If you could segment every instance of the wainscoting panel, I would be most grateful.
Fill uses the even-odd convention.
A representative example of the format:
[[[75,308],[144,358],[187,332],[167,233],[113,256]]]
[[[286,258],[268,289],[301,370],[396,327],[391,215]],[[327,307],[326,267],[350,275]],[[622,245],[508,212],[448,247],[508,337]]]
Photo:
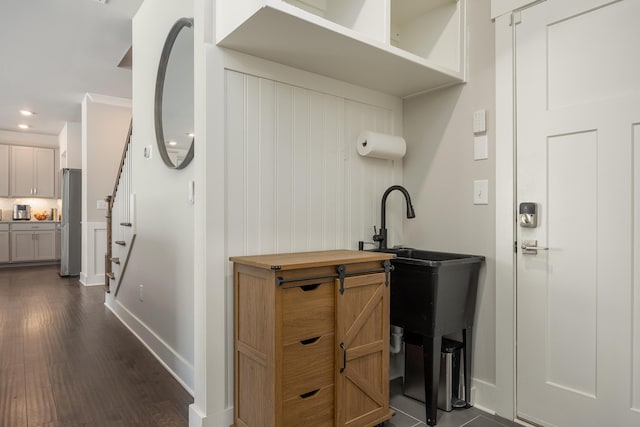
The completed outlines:
[[[393,134],[393,110],[233,71],[226,71],[226,83],[227,213],[227,229],[228,255],[235,255],[345,248],[356,249],[358,240],[371,241],[374,225],[380,226],[380,202],[384,189],[393,184],[401,184],[403,162],[360,157],[356,150],[356,138],[363,129]],[[392,242],[401,240],[403,205],[399,195],[394,195],[398,200],[389,199],[387,224]]]
[[[107,245],[106,238],[106,223],[102,222],[88,222],[87,227],[87,266],[87,271],[81,272],[80,279],[81,283],[86,286],[95,286],[104,284],[104,259]]]

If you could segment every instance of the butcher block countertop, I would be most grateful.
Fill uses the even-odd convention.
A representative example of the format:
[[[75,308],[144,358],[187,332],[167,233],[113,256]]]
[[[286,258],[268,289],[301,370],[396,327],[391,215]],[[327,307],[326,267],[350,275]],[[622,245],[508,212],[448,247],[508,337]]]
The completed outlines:
[[[372,252],[352,250],[325,250],[327,251],[304,252],[262,255],[248,256],[238,256],[229,258],[232,262],[270,270],[291,270],[296,269],[329,266],[339,264],[350,264],[366,262],[384,261],[395,257],[395,255],[381,252]]]

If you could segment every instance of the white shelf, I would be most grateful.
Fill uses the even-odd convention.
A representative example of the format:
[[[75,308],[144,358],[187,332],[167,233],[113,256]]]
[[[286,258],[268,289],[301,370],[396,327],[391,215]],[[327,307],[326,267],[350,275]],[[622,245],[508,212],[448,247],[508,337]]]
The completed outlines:
[[[403,97],[464,81],[464,0],[343,0],[260,0],[245,2],[240,6],[232,0],[218,0],[217,45],[269,60],[398,96]],[[346,6],[358,4],[362,9],[360,15]],[[342,5],[342,14],[338,13],[337,5]],[[424,3],[429,3],[431,7],[424,8]],[[425,40],[422,45],[417,40]]]

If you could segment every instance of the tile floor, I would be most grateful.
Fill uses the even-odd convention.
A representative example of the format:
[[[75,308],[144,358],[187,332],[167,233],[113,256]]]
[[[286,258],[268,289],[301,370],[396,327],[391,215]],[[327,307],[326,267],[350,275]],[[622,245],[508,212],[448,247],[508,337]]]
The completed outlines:
[[[395,411],[395,416],[390,420],[384,423],[384,427],[426,427],[425,420],[425,405],[421,402],[405,396],[402,393],[402,378],[391,381],[390,392],[390,402],[392,407]],[[455,409],[449,413],[438,409],[436,427],[513,427],[519,425],[509,420],[494,416],[472,407],[465,409]]]

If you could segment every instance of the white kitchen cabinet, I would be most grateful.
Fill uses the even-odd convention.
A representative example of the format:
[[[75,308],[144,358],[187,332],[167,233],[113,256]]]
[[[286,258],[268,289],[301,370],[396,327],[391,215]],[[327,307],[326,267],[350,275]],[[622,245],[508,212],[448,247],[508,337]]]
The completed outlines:
[[[10,186],[10,195],[13,197],[32,197],[53,198],[55,194],[54,173],[54,150],[49,148],[26,147],[20,146],[10,146],[11,173]]]
[[[9,146],[5,145],[0,145],[0,197],[9,197]]]
[[[54,223],[37,223],[33,224],[27,223],[11,224],[10,228],[11,242],[11,262],[19,262],[53,260],[56,258],[56,251],[55,244],[56,240]]]
[[[6,263],[10,261],[10,253],[8,224],[0,224],[0,263]]]
[[[465,78],[465,45],[466,33],[465,10],[466,0],[248,0],[241,2],[234,0],[218,0],[216,4],[216,41],[218,45],[287,65],[401,97],[405,97],[436,88],[463,82]]]

